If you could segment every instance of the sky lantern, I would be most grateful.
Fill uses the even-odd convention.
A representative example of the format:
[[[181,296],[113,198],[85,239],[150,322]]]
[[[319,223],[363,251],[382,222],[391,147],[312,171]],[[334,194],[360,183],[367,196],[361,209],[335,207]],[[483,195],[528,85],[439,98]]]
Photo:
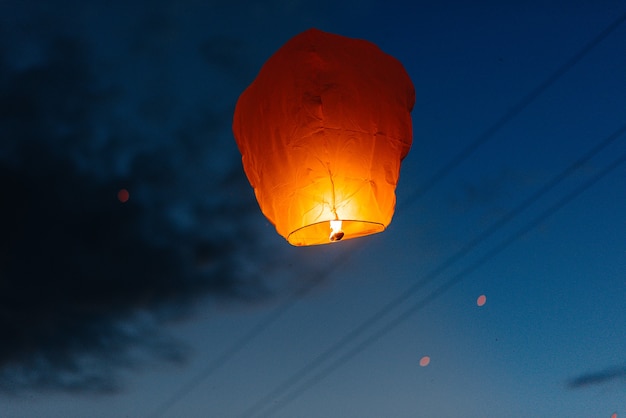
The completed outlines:
[[[263,213],[290,244],[298,246],[323,244],[382,232],[391,222],[396,202],[395,189],[398,181],[401,161],[408,153],[412,140],[411,112],[415,99],[414,87],[402,64],[370,42],[310,29],[291,39],[268,59],[251,85],[241,95],[234,111],[233,132],[242,156],[243,167]]]

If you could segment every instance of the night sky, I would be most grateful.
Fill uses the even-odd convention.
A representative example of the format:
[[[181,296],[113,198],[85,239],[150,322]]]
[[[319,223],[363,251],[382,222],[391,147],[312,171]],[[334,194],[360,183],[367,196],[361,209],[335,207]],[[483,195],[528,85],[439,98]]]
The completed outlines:
[[[339,1],[70,1],[2,0],[0,8],[0,418],[11,417],[619,417],[626,416],[626,9],[622,1],[415,2]],[[243,171],[231,128],[235,102],[269,56],[293,36],[311,27],[373,42],[403,63],[416,88],[413,147],[402,165],[395,217],[385,233],[330,245],[292,248],[262,215]]]

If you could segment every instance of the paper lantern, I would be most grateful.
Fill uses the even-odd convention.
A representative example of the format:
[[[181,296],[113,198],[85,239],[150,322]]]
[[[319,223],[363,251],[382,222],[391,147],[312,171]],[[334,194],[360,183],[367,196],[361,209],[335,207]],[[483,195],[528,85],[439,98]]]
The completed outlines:
[[[414,87],[401,63],[368,41],[354,39],[310,29],[294,37],[268,59],[251,85],[241,95],[234,111],[233,132],[242,156],[243,167],[263,213],[275,226],[278,233],[296,246],[321,244],[358,237],[383,231],[391,221],[396,203],[395,190],[399,176],[400,162],[408,153],[412,140],[412,127],[410,115],[415,99]]]

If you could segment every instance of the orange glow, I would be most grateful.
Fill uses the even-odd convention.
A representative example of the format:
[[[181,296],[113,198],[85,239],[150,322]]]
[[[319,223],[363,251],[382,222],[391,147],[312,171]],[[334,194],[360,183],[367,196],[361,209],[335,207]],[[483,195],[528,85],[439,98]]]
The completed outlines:
[[[477,299],[477,306],[482,307],[486,302],[486,296],[484,295],[480,295]]]
[[[123,203],[127,202],[129,199],[129,192],[125,189],[124,188],[120,190],[119,191],[117,195],[119,201]]]
[[[419,364],[421,365],[419,366],[425,367],[429,365],[430,361],[430,357],[428,356],[423,356],[420,360]]]
[[[233,132],[242,157],[243,167],[263,213],[290,244],[298,246],[324,244],[358,237],[384,231],[391,221],[396,203],[395,189],[398,181],[401,161],[408,153],[412,142],[412,124],[410,115],[415,99],[414,87],[402,64],[368,41],[354,39],[310,29],[292,38],[266,61],[254,81],[239,97],[233,117]],[[341,221],[341,227],[330,225],[334,221]]]
[[[618,417],[617,413],[613,413],[611,416],[611,418],[617,418]]]

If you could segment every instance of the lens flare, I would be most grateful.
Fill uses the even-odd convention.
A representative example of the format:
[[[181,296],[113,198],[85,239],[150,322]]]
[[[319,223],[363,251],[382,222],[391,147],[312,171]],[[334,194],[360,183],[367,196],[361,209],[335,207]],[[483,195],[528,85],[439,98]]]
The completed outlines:
[[[118,195],[117,193],[118,200],[122,203],[126,203],[129,199],[129,194],[128,190],[123,188],[124,189],[119,190]]]

